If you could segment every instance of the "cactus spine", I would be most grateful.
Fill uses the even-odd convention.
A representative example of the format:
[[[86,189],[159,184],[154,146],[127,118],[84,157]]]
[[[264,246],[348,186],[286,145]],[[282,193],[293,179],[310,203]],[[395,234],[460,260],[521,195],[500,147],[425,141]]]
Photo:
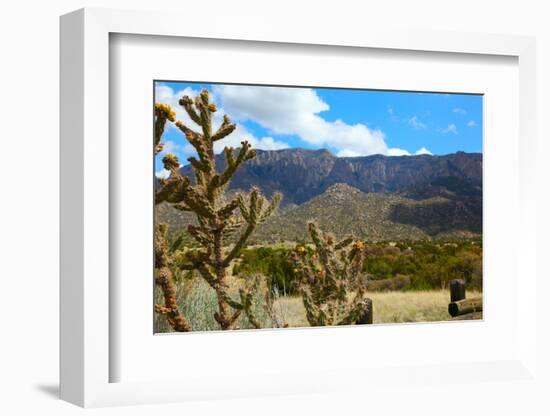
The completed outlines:
[[[306,313],[307,319],[311,326],[340,325],[355,324],[364,313],[367,306],[366,295],[366,280],[362,273],[365,257],[363,241],[354,241],[350,238],[337,243],[333,235],[324,233],[311,221],[308,225],[308,230],[314,245],[314,250],[299,244],[292,256],[294,271],[298,278],[298,289],[301,294]]]
[[[281,194],[275,193],[269,202],[256,187],[247,195],[240,194],[229,202],[225,197],[225,190],[234,174],[243,163],[255,157],[256,153],[247,141],[243,141],[238,151],[230,147],[225,147],[226,168],[221,172],[217,172],[214,151],[214,143],[226,137],[235,130],[236,126],[226,114],[219,128],[214,133],[212,127],[212,114],[217,111],[215,104],[210,102],[208,90],[204,90],[194,100],[187,96],[182,97],[179,102],[191,119],[201,128],[200,132],[193,130],[180,121],[175,119],[175,113],[167,104],[155,103],[155,153],[161,152],[162,148],[161,138],[166,122],[171,121],[184,134],[187,140],[196,150],[199,159],[193,157],[187,158],[194,172],[195,180],[193,185],[190,178],[182,175],[179,170],[179,159],[170,153],[163,158],[164,168],[171,173],[167,179],[161,180],[155,198],[155,203],[167,202],[182,210],[194,212],[198,225],[189,225],[187,231],[198,243],[200,249],[187,252],[187,261],[174,265],[182,270],[196,270],[216,292],[218,303],[218,311],[213,315],[223,330],[233,329],[242,311],[249,315],[247,297],[242,295],[240,300],[232,299],[227,278],[227,270],[232,260],[236,258],[257,225],[264,221],[277,207],[281,199]],[[165,298],[165,307],[156,306],[156,312],[165,314],[172,328],[177,331],[191,330],[187,325],[180,324],[185,318],[171,309],[172,305],[170,285],[175,285],[162,267],[162,250],[156,250],[157,276],[156,281],[163,291]],[[226,239],[237,232],[241,232],[232,248],[227,250]]]

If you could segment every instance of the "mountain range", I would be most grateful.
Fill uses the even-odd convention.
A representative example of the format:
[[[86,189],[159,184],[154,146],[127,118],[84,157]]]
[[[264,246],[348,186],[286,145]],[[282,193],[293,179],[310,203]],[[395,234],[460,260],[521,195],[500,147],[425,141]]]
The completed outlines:
[[[324,229],[340,235],[352,234],[370,240],[388,240],[480,236],[482,229],[482,154],[459,152],[441,156],[424,155],[408,156],[392,156],[338,157],[326,150],[285,149],[273,151],[258,150],[256,157],[242,165],[230,183],[229,193],[248,191],[251,186],[257,186],[269,197],[276,191],[284,193],[283,202],[278,212],[258,228],[253,239],[257,243],[305,239],[305,223],[314,218]],[[189,215],[165,205],[157,207],[157,220],[167,222],[174,231],[180,229],[193,220]],[[188,165],[181,168],[181,174],[193,177],[192,168]],[[217,155],[217,164],[221,170],[225,164],[223,155]]]

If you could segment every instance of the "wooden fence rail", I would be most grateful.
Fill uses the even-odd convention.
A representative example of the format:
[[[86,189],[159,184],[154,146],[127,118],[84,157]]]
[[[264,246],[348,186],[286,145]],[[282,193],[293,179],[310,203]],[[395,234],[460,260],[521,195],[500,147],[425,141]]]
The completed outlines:
[[[373,304],[372,299],[368,298],[366,298],[364,304],[365,309],[363,314],[356,323],[357,324],[372,324],[373,322]]]
[[[460,279],[455,279],[450,282],[450,302],[448,306],[448,312],[451,316],[453,320],[469,320],[482,319],[483,315],[483,300],[481,296],[478,297],[466,298],[466,286],[464,281]],[[365,301],[365,311],[356,323],[357,324],[373,324],[373,303],[372,299],[368,298]],[[385,279],[388,281],[396,279]],[[375,287],[378,289],[383,290],[382,288]],[[386,283],[384,280],[384,286]]]
[[[448,306],[448,311],[453,320],[467,320],[482,319],[483,304],[483,300],[481,296],[467,299],[466,298],[465,282],[460,279],[455,279],[450,282],[450,302]]]

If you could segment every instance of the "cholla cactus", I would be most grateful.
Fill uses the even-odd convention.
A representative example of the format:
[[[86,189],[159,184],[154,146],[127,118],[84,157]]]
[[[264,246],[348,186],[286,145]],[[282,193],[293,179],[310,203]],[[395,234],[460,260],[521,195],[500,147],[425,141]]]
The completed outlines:
[[[201,132],[196,132],[180,121],[176,121],[174,111],[165,104],[155,104],[155,152],[159,152],[162,147],[161,137],[167,120],[172,121],[196,150],[199,159],[191,156],[188,160],[194,170],[195,184],[187,177],[180,175],[178,158],[170,153],[163,158],[164,168],[170,172],[170,176],[160,182],[156,195],[156,203],[167,202],[182,210],[194,212],[198,225],[189,225],[187,231],[199,243],[200,249],[188,252],[187,261],[176,265],[182,270],[197,270],[215,291],[218,299],[218,309],[214,317],[223,330],[232,329],[244,308],[243,299],[239,301],[231,298],[229,285],[227,281],[227,270],[257,226],[273,212],[281,200],[281,194],[275,194],[271,201],[267,201],[258,188],[253,188],[248,196],[241,194],[228,202],[225,198],[225,190],[230,180],[241,165],[254,157],[256,153],[247,141],[243,141],[239,150],[228,147],[224,149],[226,167],[222,172],[217,172],[214,151],[214,143],[232,133],[236,127],[226,115],[217,131],[212,132],[212,115],[216,110],[216,106],[209,101],[209,93],[204,89],[195,100],[185,95],[179,102],[193,121],[201,127]],[[232,248],[226,251],[226,239],[237,232],[241,232]],[[158,307],[156,312],[165,313],[164,309]],[[179,330],[169,319],[173,329]]]
[[[294,272],[298,278],[298,289],[301,294],[306,311],[306,317],[311,326],[342,325],[354,324],[365,314],[368,303],[366,296],[366,280],[362,272],[364,261],[364,242],[347,239],[337,243],[333,235],[322,233],[312,221],[307,227],[314,244],[314,249],[301,245],[297,246],[291,258],[294,265]]]

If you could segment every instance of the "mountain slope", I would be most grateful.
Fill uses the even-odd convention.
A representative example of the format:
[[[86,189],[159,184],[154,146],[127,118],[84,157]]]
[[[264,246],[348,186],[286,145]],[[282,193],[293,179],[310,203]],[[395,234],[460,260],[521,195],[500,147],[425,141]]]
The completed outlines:
[[[259,242],[272,242],[289,240],[294,241],[306,238],[305,223],[314,219],[324,230],[332,232],[341,237],[351,235],[371,241],[413,239],[427,239],[445,237],[468,237],[479,234],[481,230],[476,211],[466,209],[463,202],[439,196],[434,196],[420,200],[411,199],[402,194],[380,193],[365,193],[346,184],[335,184],[320,195],[284,214],[272,217],[266,223],[259,227],[253,239]]]

